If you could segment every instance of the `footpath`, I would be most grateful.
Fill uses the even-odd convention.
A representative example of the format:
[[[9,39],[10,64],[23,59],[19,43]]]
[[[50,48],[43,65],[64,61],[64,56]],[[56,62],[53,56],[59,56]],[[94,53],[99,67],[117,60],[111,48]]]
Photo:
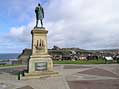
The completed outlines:
[[[49,77],[37,79],[33,79],[17,80],[17,75],[16,75],[12,72],[15,72],[15,69],[17,69],[17,67],[11,67],[3,68],[5,67],[0,68],[0,89],[119,89],[119,64],[106,64],[88,65],[84,65],[78,64],[80,65],[72,64],[64,64],[60,65],[54,65],[54,70],[60,73],[60,76],[53,77]]]

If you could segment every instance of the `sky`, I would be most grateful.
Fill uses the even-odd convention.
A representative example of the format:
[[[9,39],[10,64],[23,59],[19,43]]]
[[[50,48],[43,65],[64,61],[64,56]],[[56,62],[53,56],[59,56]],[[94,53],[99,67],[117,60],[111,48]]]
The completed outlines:
[[[38,3],[42,3],[41,4],[44,9],[45,14],[45,18],[43,19],[44,27],[48,29],[48,48],[52,48],[54,45],[58,46],[62,48],[66,47],[68,48],[72,47],[84,49],[114,49],[118,48],[119,49],[119,13],[119,0],[2,0],[0,4],[0,53],[18,53],[22,52],[23,49],[27,48],[31,48],[31,31],[35,25],[35,14],[34,10]]]

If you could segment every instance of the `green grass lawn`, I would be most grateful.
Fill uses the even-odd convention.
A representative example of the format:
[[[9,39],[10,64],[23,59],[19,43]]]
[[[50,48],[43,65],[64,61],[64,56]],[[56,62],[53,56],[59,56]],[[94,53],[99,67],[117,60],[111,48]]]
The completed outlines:
[[[61,61],[53,61],[54,64],[105,64],[105,60],[101,59],[97,60],[87,60],[89,61],[84,60],[72,61],[68,61],[70,60],[67,61],[68,60]]]
[[[113,62],[109,61],[106,63],[105,62],[105,60],[104,59],[100,59],[98,60],[87,60],[89,61],[84,60],[72,61],[68,60],[58,61],[53,61],[54,64],[107,64],[111,64],[109,63],[113,64]],[[18,66],[27,66],[25,65],[21,65],[15,64],[17,65],[0,65],[0,67],[7,67],[12,66],[10,67],[15,66],[13,67]]]
[[[0,67],[10,67],[10,66],[14,67],[18,66],[22,66],[24,65],[16,64],[14,65],[8,64],[4,65],[0,65]]]

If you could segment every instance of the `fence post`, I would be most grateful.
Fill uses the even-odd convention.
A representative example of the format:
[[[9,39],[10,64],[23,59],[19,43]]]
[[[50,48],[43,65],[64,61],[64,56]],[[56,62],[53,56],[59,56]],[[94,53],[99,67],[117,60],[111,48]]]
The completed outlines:
[[[20,72],[18,72],[18,80],[20,80]]]

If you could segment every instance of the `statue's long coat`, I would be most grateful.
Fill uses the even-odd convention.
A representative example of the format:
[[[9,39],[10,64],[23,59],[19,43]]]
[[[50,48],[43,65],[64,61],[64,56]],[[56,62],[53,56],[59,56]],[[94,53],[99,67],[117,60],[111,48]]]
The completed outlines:
[[[37,20],[42,20],[44,17],[44,11],[42,7],[41,6],[37,6],[35,9],[36,17]]]

